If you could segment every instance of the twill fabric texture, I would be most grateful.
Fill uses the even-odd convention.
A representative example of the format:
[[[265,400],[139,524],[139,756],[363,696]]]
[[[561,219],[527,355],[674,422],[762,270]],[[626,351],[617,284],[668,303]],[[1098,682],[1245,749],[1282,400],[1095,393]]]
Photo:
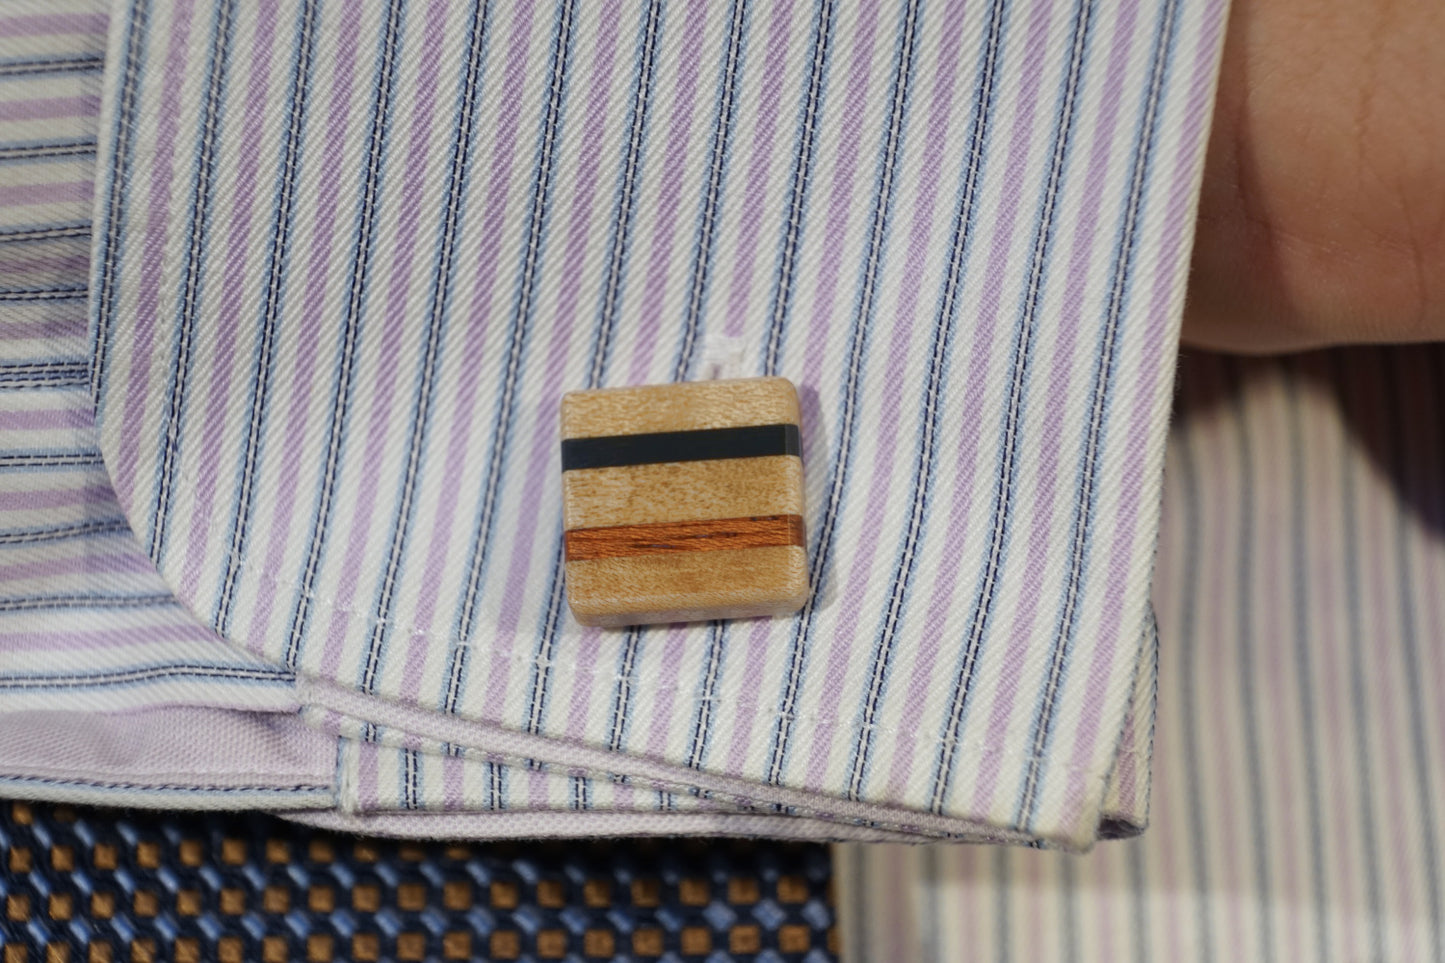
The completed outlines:
[[[102,728],[114,706],[154,719],[168,702],[215,711],[248,737],[295,728],[311,780],[329,786],[304,819],[402,833],[744,832],[848,838],[954,838],[1081,848],[1142,825],[1146,759],[1154,690],[1150,582],[1180,308],[1224,13],[1216,0],[784,3],[515,3],[138,0],[14,15],[30,43],[75,43],[82,22],[106,29],[102,71],[67,110],[94,131],[93,152],[24,168],[54,193],[69,183],[77,210],[15,214],[26,225],[68,222],[91,235],[87,269],[51,281],[88,320],[68,341],[74,449],[87,451],[86,512],[110,512],[113,566],[93,532],[67,542],[85,576],[86,651],[131,670],[205,660],[265,675],[257,708],[186,689],[91,687],[65,695]],[[567,389],[768,373],[791,377],[801,392],[812,601],[796,618],[623,630],[581,629],[567,615],[562,578],[557,400]],[[31,607],[23,631],[49,633],[24,666],[0,645],[0,673],[50,672],[74,635]],[[157,622],[171,612],[189,650],[144,650],[151,621],[122,634],[94,598]]]
[[[99,447],[89,389],[88,276],[93,181],[107,20],[103,3],[9,4],[0,9],[0,521],[0,795],[195,808],[333,806],[335,743],[301,723],[291,673],[225,645],[180,602],[140,550],[113,492]]]

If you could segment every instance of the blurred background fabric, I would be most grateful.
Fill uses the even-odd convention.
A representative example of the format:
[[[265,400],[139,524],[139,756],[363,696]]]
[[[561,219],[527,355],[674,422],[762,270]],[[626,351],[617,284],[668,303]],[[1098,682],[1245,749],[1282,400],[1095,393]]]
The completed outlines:
[[[1096,961],[1445,960],[1445,821],[1445,536],[1445,346],[1331,350],[1269,361],[1186,353],[1166,472],[1164,517],[1153,599],[1159,622],[1159,693],[1148,829],[1137,839],[1105,842],[1079,857],[1010,849],[842,846],[836,852],[845,959]]]

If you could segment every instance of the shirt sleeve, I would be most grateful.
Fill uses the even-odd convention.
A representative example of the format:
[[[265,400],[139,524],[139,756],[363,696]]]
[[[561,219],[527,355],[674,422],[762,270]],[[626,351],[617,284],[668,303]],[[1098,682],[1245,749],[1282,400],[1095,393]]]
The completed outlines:
[[[496,808],[562,814],[566,831],[725,831],[728,825],[787,835],[1021,842],[1076,849],[1143,820],[1153,657],[1149,592],[1178,327],[1225,7],[1223,0],[825,0],[771,4],[680,2],[192,4],[136,0],[112,5],[100,105],[88,298],[94,354],[89,375],[99,454],[134,546],[200,628],[292,678],[304,717],[341,741],[334,820],[405,825],[411,810],[453,811],[458,832],[505,832]],[[563,605],[557,407],[565,390],[701,379],[719,374],[788,376],[800,388],[810,601],[797,617],[604,631],[577,626]]]

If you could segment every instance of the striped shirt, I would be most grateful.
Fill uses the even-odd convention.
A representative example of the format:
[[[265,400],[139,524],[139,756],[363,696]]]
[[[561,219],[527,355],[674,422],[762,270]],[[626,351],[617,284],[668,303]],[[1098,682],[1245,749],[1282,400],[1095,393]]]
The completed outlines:
[[[1159,621],[1159,699],[1148,832],[1138,839],[1102,844],[1086,856],[957,847],[840,847],[835,850],[844,954],[848,960],[1312,961],[1445,959],[1445,709],[1437,695],[1445,683],[1445,447],[1441,446],[1440,413],[1445,410],[1445,347],[1324,351],[1284,360],[1229,360],[1200,354],[1184,360],[1179,410],[1170,439],[1159,563],[1153,594]],[[1148,754],[1120,758],[1118,783],[1147,781]]]
[[[0,60],[5,360],[0,518],[0,616],[13,625],[0,644],[0,765],[7,793],[225,805],[231,754],[177,742],[245,747],[251,791],[320,823],[398,832],[491,835],[682,832],[1017,842],[1072,849],[1143,827],[1154,678],[1150,588],[1178,326],[1225,6],[1222,0],[786,0],[782,2],[219,0],[69,0],[7,8]],[[557,405],[564,390],[717,377],[782,374],[800,387],[811,602],[794,618],[609,630],[579,627],[564,608]],[[121,711],[139,740],[124,778],[83,784]],[[63,753],[37,754],[37,737],[62,714],[79,719]],[[216,739],[187,738],[176,711],[217,727]]]

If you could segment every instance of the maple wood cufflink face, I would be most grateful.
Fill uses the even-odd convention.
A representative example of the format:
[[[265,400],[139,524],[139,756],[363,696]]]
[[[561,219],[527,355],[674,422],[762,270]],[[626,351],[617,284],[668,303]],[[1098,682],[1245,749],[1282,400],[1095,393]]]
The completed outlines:
[[[758,378],[583,391],[566,394],[561,403],[562,462],[567,596],[575,618],[585,625],[611,626],[789,614],[803,606],[808,594],[798,402],[793,384],[782,378]]]

